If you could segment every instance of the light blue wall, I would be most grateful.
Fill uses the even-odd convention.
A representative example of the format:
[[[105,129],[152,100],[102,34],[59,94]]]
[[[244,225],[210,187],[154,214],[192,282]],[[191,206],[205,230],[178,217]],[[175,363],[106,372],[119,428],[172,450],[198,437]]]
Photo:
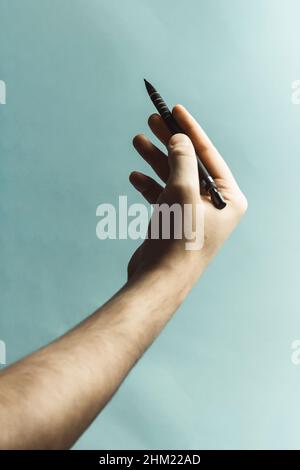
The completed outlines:
[[[7,104],[0,107],[0,205],[1,209],[0,254],[0,339],[5,341],[9,363],[60,335],[105,301],[125,280],[127,262],[137,243],[132,241],[98,241],[95,235],[97,205],[102,202],[116,202],[119,194],[127,194],[130,202],[142,202],[129,184],[128,175],[132,169],[146,170],[146,166],[137,156],[131,146],[131,137],[138,132],[148,132],[146,118],[153,110],[146,96],[142,80],[144,76],[157,85],[170,104],[184,103],[200,121],[231,166],[249,200],[249,210],[247,216],[198,284],[175,317],[130,375],[114,399],[76,445],[77,449],[130,448],[300,448],[300,366],[293,365],[290,358],[292,340],[300,338],[299,275],[299,240],[300,106],[291,104],[291,82],[300,78],[299,33],[300,2],[296,0],[163,0],[0,0],[0,78],[7,84]]]

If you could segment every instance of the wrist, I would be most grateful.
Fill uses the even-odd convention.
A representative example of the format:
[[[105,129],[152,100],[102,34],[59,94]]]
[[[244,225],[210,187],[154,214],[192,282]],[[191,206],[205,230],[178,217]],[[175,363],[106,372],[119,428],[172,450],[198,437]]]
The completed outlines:
[[[185,298],[205,268],[194,262],[185,259],[180,262],[178,260],[173,263],[168,260],[157,263],[153,263],[149,266],[140,266],[124,286],[124,291],[129,292],[134,291],[140,293],[142,296],[150,294],[151,298],[159,304],[159,301],[165,300],[178,306],[182,303]]]

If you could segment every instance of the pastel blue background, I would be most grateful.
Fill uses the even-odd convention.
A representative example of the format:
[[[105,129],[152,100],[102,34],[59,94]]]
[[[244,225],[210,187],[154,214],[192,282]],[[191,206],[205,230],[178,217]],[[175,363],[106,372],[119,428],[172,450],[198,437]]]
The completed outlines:
[[[300,368],[291,363],[291,342],[300,338],[299,303],[299,147],[300,106],[291,104],[291,82],[300,78],[299,46],[300,42],[300,3],[296,0],[191,0],[184,2],[177,0],[0,0],[0,78],[7,83],[7,104],[0,107],[0,204],[1,208],[0,255],[0,338],[6,342],[9,363],[39,347],[66,331],[109,298],[126,280],[126,264],[137,244],[133,241],[99,241],[95,234],[97,205],[103,202],[116,203],[120,194],[127,194],[130,202],[141,202],[141,198],[128,184],[128,173],[134,169],[151,172],[132,149],[131,139],[137,132],[148,132],[146,119],[153,109],[144,91],[143,76],[157,85],[170,104],[184,103],[203,125],[232,168],[249,200],[247,216],[207,271],[174,318],[127,379],[110,404],[76,444],[76,449],[185,448],[299,448],[300,396]]]

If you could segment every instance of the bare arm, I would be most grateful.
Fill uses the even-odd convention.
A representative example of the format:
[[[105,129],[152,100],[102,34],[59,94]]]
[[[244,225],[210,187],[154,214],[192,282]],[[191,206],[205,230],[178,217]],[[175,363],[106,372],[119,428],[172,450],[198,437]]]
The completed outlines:
[[[205,241],[202,250],[190,251],[185,250],[185,239],[175,240],[146,240],[134,254],[128,266],[129,279],[123,288],[107,303],[75,328],[54,342],[2,371],[0,375],[0,422],[1,428],[0,449],[61,449],[70,447],[99,413],[134,365],[174,313],[206,266],[233,229],[246,208],[246,202],[227,166],[198,125],[183,107],[178,106],[173,110],[176,117],[191,139],[179,133],[171,139],[159,116],[153,116],[150,121],[151,130],[168,146],[169,160],[143,136],[138,136],[133,143],[139,152],[152,166],[166,184],[165,189],[149,177],[136,172],[131,175],[131,181],[149,202],[189,204],[202,207],[204,214]],[[227,206],[222,212],[215,209],[205,196],[200,196],[194,146],[216,180],[227,202]]]
[[[0,374],[0,419],[1,425],[0,448],[5,449],[13,448],[54,449],[69,448],[84,431],[111,397],[131,368],[166,323],[181,301],[180,295],[170,297],[161,287],[165,281],[163,272],[157,273],[152,272],[133,283],[129,283],[106,304],[85,321],[58,340],[5,370]]]

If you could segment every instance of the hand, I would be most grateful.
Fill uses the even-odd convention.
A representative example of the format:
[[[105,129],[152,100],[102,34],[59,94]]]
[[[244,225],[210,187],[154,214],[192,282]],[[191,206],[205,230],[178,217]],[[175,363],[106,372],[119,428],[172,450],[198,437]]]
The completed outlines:
[[[177,272],[180,276],[181,284],[185,282],[190,288],[206,266],[235,227],[247,208],[247,202],[228,167],[201,127],[182,105],[176,105],[173,110],[174,117],[186,134],[177,134],[172,136],[161,117],[157,113],[149,117],[149,125],[152,131],[167,148],[168,152],[168,157],[160,150],[144,135],[137,135],[133,141],[134,146],[139,153],[150,165],[165,185],[164,187],[150,177],[138,172],[131,173],[130,181],[149,203],[166,204],[171,205],[175,203],[184,204],[190,203],[194,208],[193,215],[197,208],[202,207],[204,219],[204,243],[201,249],[193,251],[187,250],[185,245],[187,241],[184,237],[180,240],[172,239],[167,240],[147,238],[132,256],[128,266],[128,273],[129,279],[149,270],[160,269]],[[202,161],[215,181],[227,204],[223,210],[216,209],[212,204],[209,197],[204,194],[200,195],[198,172],[195,151]]]

